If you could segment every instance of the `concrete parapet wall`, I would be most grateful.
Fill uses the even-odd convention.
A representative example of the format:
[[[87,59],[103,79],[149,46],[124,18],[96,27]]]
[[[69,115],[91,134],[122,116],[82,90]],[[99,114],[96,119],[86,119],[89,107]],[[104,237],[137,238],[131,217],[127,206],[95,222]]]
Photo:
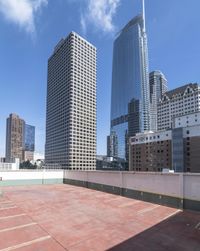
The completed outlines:
[[[37,184],[48,184],[59,183],[63,183],[63,170],[56,171],[38,170],[21,170],[17,171],[0,171],[0,186],[7,186],[18,185]]]
[[[124,173],[122,174],[123,178],[123,187],[125,188],[142,191],[161,194],[176,197],[183,197],[182,189],[179,184],[180,184],[182,177],[181,175],[177,174],[173,174],[153,173],[137,173],[131,172],[129,176],[129,173]]]
[[[184,198],[189,199],[195,200],[199,200],[200,202],[200,174],[192,173],[194,174],[183,174],[183,179],[184,187],[183,191],[184,195]]]
[[[139,172],[100,171],[80,171],[58,170],[21,170],[17,171],[0,171],[0,186],[20,185],[41,184],[48,184],[63,183],[81,186],[102,191],[142,200],[165,205],[181,208],[199,210],[200,212],[200,174],[184,173],[167,174],[163,173]]]
[[[95,189],[122,195],[128,197],[130,197],[161,204],[182,208],[200,210],[200,174],[174,173],[170,174],[162,173],[140,172],[129,172],[107,171],[72,171],[64,170],[64,183],[83,186]]]

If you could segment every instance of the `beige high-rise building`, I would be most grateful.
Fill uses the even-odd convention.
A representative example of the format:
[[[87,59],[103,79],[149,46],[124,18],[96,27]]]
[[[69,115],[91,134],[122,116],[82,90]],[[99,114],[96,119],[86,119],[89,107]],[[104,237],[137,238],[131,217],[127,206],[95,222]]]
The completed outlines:
[[[164,74],[160,71],[156,70],[157,71],[151,71],[153,72],[149,73],[149,80],[150,96],[150,100],[151,118],[151,130],[155,132],[157,131],[157,118],[158,114],[157,107],[159,102],[162,97],[163,94],[167,92],[168,88],[167,84],[167,80]]]
[[[24,135],[24,131],[25,121],[15,114],[10,114],[8,118],[7,118],[6,137],[6,162],[10,162],[13,158],[19,158],[21,162],[23,159],[23,155]]]
[[[46,135],[45,158],[46,165],[50,167],[58,166],[64,168],[75,170],[92,170],[96,169],[96,49],[94,46],[74,32],[71,32],[66,38],[61,40],[55,48],[54,52],[48,61],[47,103],[46,120]]]

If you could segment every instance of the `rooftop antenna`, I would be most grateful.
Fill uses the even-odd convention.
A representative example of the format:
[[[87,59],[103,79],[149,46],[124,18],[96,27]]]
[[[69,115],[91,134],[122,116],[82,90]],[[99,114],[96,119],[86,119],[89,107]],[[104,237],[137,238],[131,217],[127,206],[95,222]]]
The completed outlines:
[[[142,11],[143,25],[143,32],[145,33],[146,32],[145,21],[145,0],[142,0]]]

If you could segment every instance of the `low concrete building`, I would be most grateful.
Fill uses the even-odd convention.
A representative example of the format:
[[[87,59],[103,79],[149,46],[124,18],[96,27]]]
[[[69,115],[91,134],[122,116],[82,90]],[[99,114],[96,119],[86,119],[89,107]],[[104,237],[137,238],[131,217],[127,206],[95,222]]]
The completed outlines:
[[[34,159],[34,152],[32,151],[23,151],[23,160],[26,161],[33,161]]]
[[[14,158],[10,161],[12,162],[7,163],[9,162],[5,162],[5,158],[0,158],[0,169],[1,171],[6,170],[19,170],[19,165],[20,163],[19,158]]]

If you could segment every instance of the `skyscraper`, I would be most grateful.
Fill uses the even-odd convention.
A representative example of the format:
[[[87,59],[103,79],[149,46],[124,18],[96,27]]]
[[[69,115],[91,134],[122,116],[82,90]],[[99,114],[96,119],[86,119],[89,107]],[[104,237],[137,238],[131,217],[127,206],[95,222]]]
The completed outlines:
[[[25,128],[24,143],[24,149],[25,151],[29,151],[34,152],[35,150],[35,127],[31,125],[25,124]]]
[[[46,120],[46,135],[45,158],[46,163],[50,165],[58,164],[64,168],[75,170],[92,170],[96,168],[96,48],[87,41],[74,32],[71,32],[67,38],[61,40],[55,48],[53,54],[48,61],[47,101]]]
[[[121,30],[114,41],[113,56],[112,83],[111,110],[111,135],[115,135],[117,144],[116,144],[109,148],[118,147],[113,152],[117,153],[117,157],[128,160],[128,138],[136,133],[150,130],[150,105],[149,86],[148,63],[147,41],[145,25],[145,21],[144,0],[143,2],[143,14],[135,17]]]
[[[151,113],[151,130],[153,131],[157,131],[157,109],[158,103],[164,93],[167,92],[168,89],[167,84],[167,80],[163,73],[160,71],[152,71],[149,75],[150,94]]]
[[[24,120],[19,117],[18,115],[14,114],[10,114],[8,118],[7,117],[6,130],[6,162],[10,162],[13,158],[19,158],[21,162],[23,160],[23,156],[24,138],[24,130],[25,124]]]
[[[34,159],[35,143],[35,127],[27,124],[25,124],[24,139],[24,146],[23,157],[24,161],[30,160],[28,161],[30,161]]]
[[[19,117],[18,115],[14,114],[10,114],[8,119],[7,117],[6,138],[6,161],[9,162],[13,160],[13,158],[19,158],[21,162],[28,159],[31,160],[33,159],[33,156],[35,148],[35,127],[30,125],[27,125],[24,120]],[[29,156],[28,158],[25,156]]]

